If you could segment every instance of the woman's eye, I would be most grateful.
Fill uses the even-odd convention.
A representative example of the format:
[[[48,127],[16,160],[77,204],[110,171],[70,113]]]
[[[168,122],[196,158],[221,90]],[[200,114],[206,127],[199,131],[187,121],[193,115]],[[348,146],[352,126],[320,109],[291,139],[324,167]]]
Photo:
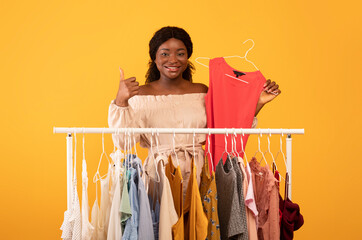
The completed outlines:
[[[168,56],[168,53],[161,53],[161,56]]]
[[[184,53],[179,53],[178,56],[184,56],[186,54]]]

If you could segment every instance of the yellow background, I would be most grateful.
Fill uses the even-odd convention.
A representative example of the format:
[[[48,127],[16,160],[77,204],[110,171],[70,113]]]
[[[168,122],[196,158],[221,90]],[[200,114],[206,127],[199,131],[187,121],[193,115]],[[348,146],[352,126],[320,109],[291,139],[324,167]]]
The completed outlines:
[[[118,66],[122,66],[127,77],[134,76],[143,84],[148,60],[148,42],[156,30],[169,24],[185,28],[191,36],[194,44],[193,61],[197,56],[210,57],[244,55],[250,44],[241,45],[244,40],[252,38],[257,46],[247,55],[260,69],[266,77],[276,81],[283,92],[276,100],[264,107],[258,117],[260,128],[305,128],[305,136],[293,136],[293,200],[299,204],[305,220],[304,226],[295,233],[296,239],[358,239],[361,234],[361,178],[362,164],[360,159],[361,135],[361,47],[362,37],[360,7],[356,1],[193,1],[0,1],[0,37],[1,108],[1,178],[0,227],[1,239],[59,239],[61,232],[59,228],[63,220],[63,213],[66,209],[66,155],[65,134],[52,134],[52,127],[107,127],[107,113],[109,104],[116,94],[119,78]],[[101,136],[87,134],[86,139],[86,158],[88,163],[89,185],[89,205],[92,206],[95,198],[95,186],[91,181],[101,155]],[[195,62],[197,70],[193,81],[208,84],[208,70]],[[228,61],[237,69],[252,70],[251,65],[238,59]],[[78,135],[78,179],[81,171],[81,135]],[[256,149],[256,136],[248,144],[248,156],[253,155]],[[108,154],[114,148],[108,134],[105,140]],[[272,137],[273,153],[277,152],[279,137]],[[262,137],[262,148],[266,151],[266,137]],[[104,161],[101,170],[104,174],[106,165]]]

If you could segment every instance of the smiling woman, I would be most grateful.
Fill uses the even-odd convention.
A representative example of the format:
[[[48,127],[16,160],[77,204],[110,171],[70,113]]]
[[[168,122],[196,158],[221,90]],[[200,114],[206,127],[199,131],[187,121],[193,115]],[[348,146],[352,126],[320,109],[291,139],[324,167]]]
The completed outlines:
[[[206,120],[205,97],[208,89],[206,85],[192,82],[192,73],[194,68],[189,59],[193,51],[192,40],[186,31],[177,27],[164,27],[156,32],[149,43],[149,53],[150,57],[149,68],[146,75],[146,84],[140,87],[135,77],[125,79],[121,69],[121,78],[116,98],[110,103],[108,121],[111,128],[135,127],[140,128],[203,128],[207,127]],[[178,219],[183,223],[182,214],[182,207],[191,205],[191,194],[196,194],[200,198],[198,189],[201,179],[201,174],[204,164],[204,151],[202,146],[205,142],[205,135],[200,134],[195,136],[184,134],[171,135],[163,134],[156,137],[157,134],[141,134],[134,137],[140,142],[140,146],[148,149],[148,156],[144,164],[144,169],[146,184],[154,187],[160,180],[159,176],[166,175],[170,182]],[[200,239],[206,238],[208,220],[205,217],[200,200],[191,208],[199,213],[192,213],[188,215],[199,215],[200,224],[190,223],[186,226],[200,228],[190,232],[201,232]],[[125,143],[123,134],[113,134],[113,140],[116,147],[123,149]],[[263,95],[272,95],[268,91],[280,91],[275,83],[268,82],[265,86]],[[172,230],[174,235],[178,235],[183,239],[183,226],[179,225]],[[165,172],[156,173],[158,167],[163,170],[162,163],[166,164]],[[173,182],[178,173],[182,182],[177,183]],[[171,228],[169,230],[165,239],[172,239]],[[253,128],[256,124],[256,118],[254,118]],[[260,104],[257,108],[261,108],[264,104]],[[157,141],[157,148],[154,146]],[[158,201],[154,198],[153,202]],[[185,204],[182,203],[185,198]],[[162,224],[160,221],[160,230]],[[201,224],[204,220],[205,224]],[[187,232],[185,224],[185,232]]]

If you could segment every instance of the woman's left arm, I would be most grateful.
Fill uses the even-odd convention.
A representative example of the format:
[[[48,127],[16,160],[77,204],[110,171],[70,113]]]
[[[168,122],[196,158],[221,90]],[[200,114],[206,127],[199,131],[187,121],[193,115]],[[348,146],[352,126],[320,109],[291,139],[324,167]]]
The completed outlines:
[[[257,105],[255,113],[255,116],[258,116],[257,115],[263,106],[267,103],[271,101],[279,95],[281,94],[281,90],[279,89],[279,85],[277,84],[273,81],[273,82],[269,79],[265,82],[264,87],[264,88],[260,95]]]

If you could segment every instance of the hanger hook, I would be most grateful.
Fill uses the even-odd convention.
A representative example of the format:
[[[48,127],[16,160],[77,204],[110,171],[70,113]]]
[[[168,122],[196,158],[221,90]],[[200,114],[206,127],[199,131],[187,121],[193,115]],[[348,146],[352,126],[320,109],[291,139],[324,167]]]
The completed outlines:
[[[248,39],[244,41],[243,44],[244,44],[249,41],[252,41],[252,45],[246,52],[244,56],[245,59],[248,59],[246,57],[250,50],[252,50],[255,45],[255,44],[254,40],[250,39]]]

